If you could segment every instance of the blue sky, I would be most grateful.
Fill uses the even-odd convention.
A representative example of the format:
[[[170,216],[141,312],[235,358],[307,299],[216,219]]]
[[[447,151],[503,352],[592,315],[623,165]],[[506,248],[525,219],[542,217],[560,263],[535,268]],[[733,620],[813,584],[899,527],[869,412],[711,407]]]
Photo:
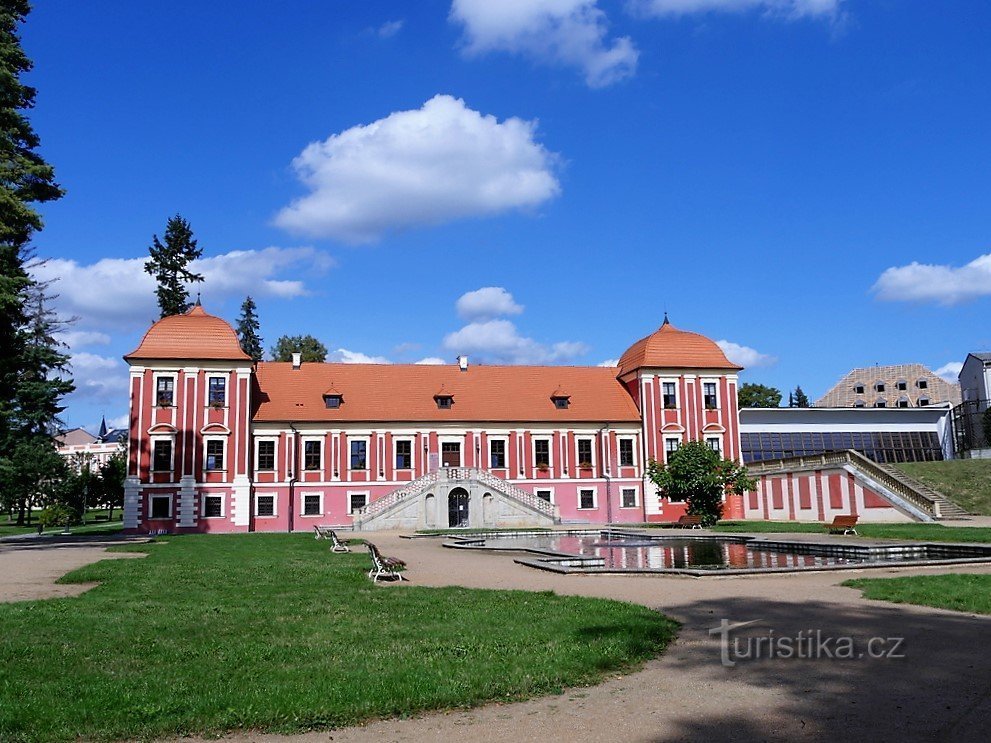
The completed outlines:
[[[362,2],[39,2],[22,30],[39,99],[31,120],[68,196],[43,208],[46,227],[36,240],[48,277],[59,276],[60,310],[80,317],[69,336],[79,390],[70,400],[67,423],[87,426],[126,414],[126,367],[121,359],[157,315],[149,281],[139,268],[153,234],[177,211],[190,221],[204,253],[203,305],[233,322],[245,293],[257,299],[266,347],[283,333],[313,333],[341,360],[450,361],[462,350],[480,362],[596,364],[617,358],[629,344],[659,326],[666,309],[675,325],[719,339],[748,368],[743,378],[820,395],[854,365],[920,362],[937,369],[991,346],[991,180],[991,86],[991,5],[979,0],[945,4],[917,0],[369,0]]]

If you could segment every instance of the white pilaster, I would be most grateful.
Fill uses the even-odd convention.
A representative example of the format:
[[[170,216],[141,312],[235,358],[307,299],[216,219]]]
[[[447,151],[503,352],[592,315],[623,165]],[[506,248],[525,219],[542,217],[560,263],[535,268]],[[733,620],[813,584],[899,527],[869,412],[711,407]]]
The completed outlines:
[[[183,528],[195,527],[197,522],[195,510],[195,479],[190,475],[184,475],[180,481],[180,488],[176,514],[178,527]]]
[[[124,482],[124,502],[123,525],[124,529],[137,529],[140,518],[140,496],[139,491],[140,485],[140,481],[138,477],[127,477]]]
[[[231,507],[231,513],[232,521],[235,526],[249,526],[250,520],[250,479],[246,476],[238,476],[234,478],[234,483]]]

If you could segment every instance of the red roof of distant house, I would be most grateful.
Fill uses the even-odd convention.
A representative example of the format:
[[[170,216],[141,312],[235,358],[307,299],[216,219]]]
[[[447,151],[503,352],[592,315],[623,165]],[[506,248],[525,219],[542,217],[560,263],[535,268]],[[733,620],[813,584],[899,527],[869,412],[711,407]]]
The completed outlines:
[[[720,347],[713,341],[699,334],[675,328],[666,318],[658,330],[633,344],[621,357],[618,366],[618,377],[640,368],[684,368],[741,370],[743,368],[729,361]]]
[[[254,421],[399,422],[483,421],[488,422],[640,422],[640,417],[632,398],[615,378],[615,369],[603,367],[523,366],[473,366],[462,372],[458,366],[306,363],[294,370],[290,363],[259,362],[256,373],[260,401]],[[332,385],[344,397],[340,408],[327,408],[321,394]],[[563,385],[570,396],[570,405],[565,409],[555,407],[550,394]],[[435,400],[438,390],[454,399],[450,408],[440,408]]]
[[[206,313],[198,303],[184,314],[164,317],[151,326],[136,349],[124,356],[124,360],[147,359],[190,359],[251,361],[250,357],[241,349],[234,329],[223,319]]]

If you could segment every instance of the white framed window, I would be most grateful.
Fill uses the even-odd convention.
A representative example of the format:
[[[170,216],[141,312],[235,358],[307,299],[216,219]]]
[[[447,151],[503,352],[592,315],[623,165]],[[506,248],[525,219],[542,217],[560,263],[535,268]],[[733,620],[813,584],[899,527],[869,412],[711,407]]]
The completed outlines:
[[[159,407],[175,407],[175,389],[177,381],[177,375],[173,373],[163,374],[154,374],[155,394],[155,405]]]
[[[369,452],[369,437],[348,437],[349,455],[349,469],[360,471],[368,470],[369,466],[368,454]]]
[[[547,437],[537,437],[532,439],[532,453],[534,466],[540,469],[550,468],[552,463],[551,444],[551,438]]]
[[[152,472],[172,472],[174,465],[174,443],[172,437],[152,437],[151,443],[152,451],[152,455],[151,468]]]
[[[488,440],[490,469],[504,469],[508,468],[508,441],[506,437],[498,438],[490,437]]]
[[[704,407],[707,409],[715,409],[719,408],[718,401],[717,384],[713,380],[712,382],[703,382],[702,386],[703,390],[703,397]]]
[[[637,488],[621,488],[621,501],[620,508],[635,508],[638,506],[637,499]]]
[[[301,494],[300,511],[300,515],[304,517],[322,516],[324,511],[323,506],[323,499],[324,497],[322,492],[305,492]]]
[[[275,471],[277,464],[277,452],[278,448],[276,439],[255,439],[255,471]]]
[[[201,511],[203,518],[220,518],[224,517],[224,505],[225,497],[221,494],[207,493],[202,495],[201,502]]]
[[[721,437],[706,437],[705,441],[709,448],[718,454],[721,454]]]
[[[398,438],[394,440],[394,461],[396,470],[409,470],[413,469],[413,440],[410,438]]]
[[[172,519],[172,496],[168,494],[152,494],[148,500],[148,519]]]
[[[543,499],[549,503],[554,503],[554,488],[538,488],[534,490],[534,495],[539,498]]]
[[[208,406],[213,407],[221,408],[226,406],[227,398],[227,376],[208,376],[208,389],[207,402]]]
[[[348,514],[352,514],[357,510],[367,505],[369,497],[369,491],[348,491]]]
[[[275,493],[257,493],[255,496],[255,516],[264,518],[277,516],[277,499]]]
[[[225,460],[226,440],[223,438],[205,438],[204,443],[204,469],[207,471],[221,471],[225,470]]]
[[[579,468],[589,468],[595,465],[594,450],[594,442],[592,438],[586,437],[578,437],[576,440],[576,449],[577,453],[576,462]]]
[[[662,382],[662,405],[664,409],[675,409],[678,407],[677,398],[677,386],[675,381]]]
[[[665,437],[664,441],[665,451],[665,461],[669,460],[671,455],[680,447],[681,443],[680,437]]]
[[[578,510],[594,510],[597,506],[597,496],[596,489],[592,488],[582,488],[578,490],[578,502],[577,506]]]
[[[624,467],[632,467],[636,465],[634,438],[630,437],[618,438],[619,466]]]
[[[304,438],[302,442],[303,452],[303,471],[318,471],[322,469],[322,460],[323,440],[320,438]]]

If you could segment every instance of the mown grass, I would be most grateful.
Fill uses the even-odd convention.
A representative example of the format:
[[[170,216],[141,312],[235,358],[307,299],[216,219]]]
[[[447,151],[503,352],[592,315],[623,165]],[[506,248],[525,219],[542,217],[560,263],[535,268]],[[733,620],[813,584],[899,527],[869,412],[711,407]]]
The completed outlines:
[[[108,520],[109,513],[108,509],[94,509],[86,512],[82,524],[69,527],[72,534],[110,534],[122,532],[121,509],[115,509],[113,522]],[[37,512],[32,515],[32,526],[20,526],[10,521],[0,523],[0,537],[24,534],[37,534],[37,527],[36,523],[38,514]],[[43,531],[47,534],[59,534],[65,529],[61,526],[52,526]]]
[[[910,476],[920,481],[949,498],[970,513],[980,515],[991,515],[991,460],[969,459],[929,462],[903,463],[896,466]]]
[[[612,601],[540,593],[373,585],[366,576],[369,559],[366,553],[330,554],[325,542],[298,535],[217,535],[173,537],[164,544],[131,545],[121,549],[149,553],[144,559],[103,561],[72,572],[63,582],[101,581],[101,585],[79,597],[0,605],[0,740],[146,739],[158,736],[211,735],[237,728],[284,732],[332,728],[374,718],[473,705],[490,700],[515,700],[597,681],[607,673],[628,670],[661,652],[674,635],[676,623],[644,607]]]
[[[948,527],[941,524],[928,523],[880,524],[858,524],[856,528],[860,537],[878,539],[892,539],[949,542],[984,542],[991,543],[991,527]],[[827,532],[824,524],[820,523],[776,521],[723,521],[710,528],[712,531],[738,533],[742,532],[763,533],[817,533],[825,536]]]
[[[860,589],[865,597],[869,599],[922,605],[972,613],[991,614],[991,575],[961,574],[949,574],[877,579],[857,579],[846,581],[843,585]]]

